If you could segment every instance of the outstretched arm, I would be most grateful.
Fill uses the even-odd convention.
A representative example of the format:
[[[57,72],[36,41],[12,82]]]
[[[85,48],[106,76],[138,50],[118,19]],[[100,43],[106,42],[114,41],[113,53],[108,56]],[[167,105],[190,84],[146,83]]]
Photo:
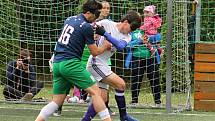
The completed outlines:
[[[119,40],[111,36],[109,33],[105,32],[104,37],[106,37],[106,39],[114,45],[117,49],[117,50],[121,51],[127,46],[127,42],[124,40],[119,39],[121,40]]]
[[[119,40],[113,37],[107,32],[105,31],[103,27],[97,26],[96,31],[96,33],[105,37],[108,41],[114,45],[117,49],[118,50],[122,51],[127,45],[127,42],[126,41],[121,39]]]

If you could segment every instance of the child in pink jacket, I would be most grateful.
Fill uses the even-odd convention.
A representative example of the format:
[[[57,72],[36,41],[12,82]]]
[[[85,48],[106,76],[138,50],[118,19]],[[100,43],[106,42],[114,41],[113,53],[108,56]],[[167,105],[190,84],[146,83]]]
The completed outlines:
[[[159,16],[159,15],[155,13],[155,8],[157,8],[153,5],[149,5],[151,6],[146,6],[144,9],[144,24],[139,28],[144,31],[146,35],[149,39],[149,43],[148,41],[143,42],[146,43],[148,49],[150,50],[152,56],[153,55],[154,55],[156,51],[156,49],[157,47],[157,49],[160,56],[163,51],[163,50],[160,46],[161,36],[158,32],[158,28],[162,27],[161,26],[162,20]],[[156,47],[154,46],[152,45],[156,45]]]

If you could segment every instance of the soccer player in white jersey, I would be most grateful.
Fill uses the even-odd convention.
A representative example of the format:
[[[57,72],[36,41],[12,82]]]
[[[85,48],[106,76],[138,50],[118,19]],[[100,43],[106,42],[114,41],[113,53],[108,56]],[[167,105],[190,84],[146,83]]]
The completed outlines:
[[[107,64],[108,59],[116,52],[116,50],[122,51],[127,45],[128,42],[131,41],[131,37],[129,33],[139,27],[141,23],[141,19],[138,13],[134,11],[130,11],[121,19],[122,20],[118,23],[105,19],[100,21],[96,23],[98,26],[96,29],[96,33],[103,36],[100,39],[97,43],[98,46],[102,46],[103,42],[105,41],[104,38],[106,38],[112,45],[111,49],[109,50],[104,51],[104,53],[96,56],[91,55],[88,60],[87,69],[98,82],[98,86],[101,88],[108,89],[109,85],[113,87],[115,90],[115,100],[116,100],[120,115],[120,120],[123,121],[139,121],[127,114],[126,109],[126,104],[125,100],[124,93],[126,86],[124,80],[118,76],[118,75],[111,71],[111,67]],[[90,121],[96,114],[95,110],[94,109],[93,104],[91,104],[87,112],[82,120],[83,121]]]

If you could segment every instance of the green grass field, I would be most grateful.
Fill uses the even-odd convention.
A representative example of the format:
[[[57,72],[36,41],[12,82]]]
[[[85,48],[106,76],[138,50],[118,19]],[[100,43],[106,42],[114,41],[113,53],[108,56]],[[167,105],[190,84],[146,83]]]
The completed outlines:
[[[133,116],[141,121],[215,121],[215,112],[206,112],[188,111],[184,111],[179,113],[175,113],[167,114],[164,108],[163,109],[143,108],[142,109],[138,108],[128,108],[128,112]],[[3,98],[2,92],[0,95],[0,121],[34,121],[39,112],[44,105],[45,104],[27,104],[8,103],[3,101],[4,97]],[[61,117],[51,117],[50,116],[49,121],[80,121],[81,117],[83,116],[85,111],[87,110],[87,106],[86,105],[82,105],[66,104],[63,108],[63,112]],[[140,97],[143,96],[145,97],[139,102],[142,104],[149,104],[147,105],[153,104],[153,99],[151,95],[151,93],[141,92]],[[179,103],[185,104],[186,99],[186,95],[180,94],[173,94],[172,97],[172,103],[177,105],[179,101],[185,101]],[[44,97],[49,100],[51,97],[52,93],[51,88],[45,88],[35,97]],[[112,106],[112,108],[115,112],[119,111],[114,106],[115,104],[113,91],[110,94],[110,102]],[[130,100],[130,94],[128,91],[126,94],[127,104]],[[119,121],[119,117],[118,113],[117,114],[117,115],[113,117],[113,121]],[[164,105],[165,103],[165,94],[162,94],[162,99]],[[0,91],[1,93],[2,91],[3,86],[0,86]],[[98,116],[93,120],[99,120]],[[191,98],[192,102],[193,105],[193,98]]]
[[[141,121],[214,121],[215,119],[215,113],[213,112],[199,112],[193,111],[185,112],[174,114],[175,113],[170,114],[166,114],[164,109],[128,109],[128,111],[131,115],[135,117]],[[43,106],[43,105],[22,104],[16,104],[0,103],[0,120],[3,121],[34,121],[40,110]],[[81,118],[86,110],[86,106],[67,105],[63,107],[63,112],[61,117],[51,117],[50,116],[49,121],[80,121]],[[117,115],[113,117],[113,121],[119,121],[119,116],[117,112]],[[99,120],[98,116],[93,120]],[[117,111],[117,109],[115,108],[111,108],[115,111]]]

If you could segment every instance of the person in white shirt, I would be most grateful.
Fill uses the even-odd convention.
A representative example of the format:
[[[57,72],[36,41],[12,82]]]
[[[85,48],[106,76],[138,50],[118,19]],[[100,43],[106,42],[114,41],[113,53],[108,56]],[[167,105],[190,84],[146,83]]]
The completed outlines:
[[[102,36],[97,42],[97,46],[102,46],[104,41],[109,41],[112,45],[110,49],[105,51],[101,54],[96,56],[91,55],[88,60],[87,69],[98,83],[97,83],[100,88],[108,89],[109,85],[113,87],[115,90],[115,97],[119,111],[120,115],[120,120],[123,121],[139,121],[127,114],[126,109],[126,104],[125,100],[124,93],[126,86],[124,80],[118,76],[118,75],[111,71],[111,67],[107,64],[108,59],[118,50],[121,51],[127,46],[127,43],[131,41],[131,36],[128,34],[132,31],[140,27],[141,21],[140,15],[137,12],[133,11],[129,11],[121,20],[119,23],[114,22],[107,19],[102,20],[96,23],[96,33]],[[92,104],[91,104],[82,120],[83,121],[90,121],[96,114]],[[106,97],[102,97],[103,99]]]

